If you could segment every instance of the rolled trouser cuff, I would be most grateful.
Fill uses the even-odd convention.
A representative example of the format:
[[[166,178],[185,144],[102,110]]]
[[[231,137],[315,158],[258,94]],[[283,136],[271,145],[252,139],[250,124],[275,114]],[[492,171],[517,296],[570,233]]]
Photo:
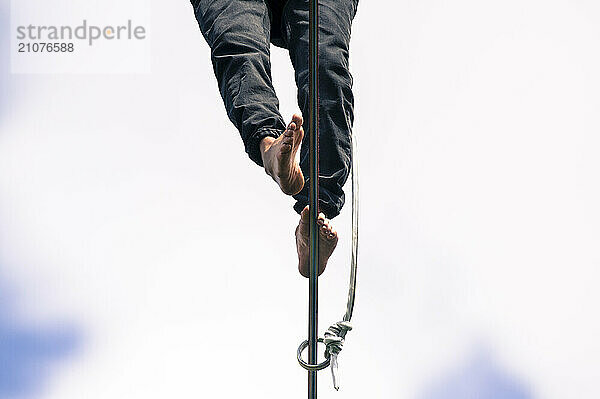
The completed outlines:
[[[253,135],[248,138],[246,146],[246,151],[250,159],[258,165],[264,167],[261,153],[260,148],[260,143],[264,137],[270,137],[277,138],[283,133],[284,129],[280,129],[269,127],[265,127],[263,128],[259,128]]]
[[[333,195],[327,190],[321,187],[319,189],[319,211],[325,214],[328,219],[332,219],[340,214],[345,202],[345,197],[343,193],[339,196]],[[303,190],[302,192],[294,196],[297,202],[294,204],[293,209],[299,214],[310,202],[309,198],[307,194],[307,190]],[[305,184],[305,188],[307,187],[308,181]]]

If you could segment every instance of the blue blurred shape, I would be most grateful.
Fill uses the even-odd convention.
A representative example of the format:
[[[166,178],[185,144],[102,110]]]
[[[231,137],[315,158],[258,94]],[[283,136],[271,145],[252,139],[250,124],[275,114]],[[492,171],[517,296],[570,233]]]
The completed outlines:
[[[31,398],[40,393],[44,386],[44,382],[49,376],[53,364],[59,359],[67,356],[72,353],[79,343],[79,333],[74,327],[58,323],[51,325],[38,325],[26,324],[21,321],[10,307],[6,287],[0,284],[0,399]],[[2,120],[8,99],[8,86],[10,74],[10,66],[8,52],[10,39],[9,30],[8,10],[3,1],[0,5],[0,59],[0,123]]]
[[[477,350],[466,362],[431,384],[418,398],[423,399],[534,399],[528,387],[514,376],[500,369],[487,350]]]
[[[5,295],[0,294],[0,398],[27,398],[35,396],[43,389],[45,380],[49,377],[52,365],[59,359],[71,354],[78,345],[79,335],[75,328],[57,323],[50,326],[25,325],[20,323],[8,306]],[[4,290],[0,286],[0,293]]]

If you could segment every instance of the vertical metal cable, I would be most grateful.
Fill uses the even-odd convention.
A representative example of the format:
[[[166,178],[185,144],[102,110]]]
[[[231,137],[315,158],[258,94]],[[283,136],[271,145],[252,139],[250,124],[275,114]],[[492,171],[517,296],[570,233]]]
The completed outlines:
[[[310,104],[309,123],[309,152],[310,174],[309,180],[310,186],[310,258],[309,281],[309,323],[308,340],[309,364],[317,365],[318,315],[318,271],[319,267],[318,260],[318,231],[317,220],[319,212],[318,205],[318,167],[319,163],[318,144],[318,40],[318,0],[309,0],[309,100]],[[317,399],[317,371],[308,371],[308,399]]]

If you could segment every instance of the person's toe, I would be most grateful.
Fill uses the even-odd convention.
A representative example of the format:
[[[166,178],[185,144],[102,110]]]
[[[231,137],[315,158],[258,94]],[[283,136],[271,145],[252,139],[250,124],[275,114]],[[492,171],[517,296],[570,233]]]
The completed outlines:
[[[295,134],[296,145],[299,147],[303,140],[304,136],[304,131],[302,127],[300,127],[299,130],[298,130],[294,132]]]
[[[319,230],[320,235],[324,238],[327,237],[328,233],[328,231],[327,226],[323,225]]]
[[[328,236],[327,238],[331,241],[335,240],[337,237],[337,232],[336,230],[332,228],[329,232]]]
[[[297,127],[301,127],[303,123],[303,119],[301,115],[297,114],[294,114],[292,118],[292,123],[295,123]]]

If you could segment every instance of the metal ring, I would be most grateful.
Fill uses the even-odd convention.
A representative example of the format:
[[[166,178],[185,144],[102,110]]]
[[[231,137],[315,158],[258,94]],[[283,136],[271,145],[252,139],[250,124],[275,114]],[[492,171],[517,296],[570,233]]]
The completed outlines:
[[[329,353],[326,352],[326,360],[321,363],[316,365],[312,365],[305,362],[302,358],[302,353],[304,349],[308,347],[308,340],[304,340],[300,345],[297,352],[297,358],[300,365],[305,369],[311,371],[317,371],[322,370],[326,368],[330,365],[330,358],[327,354]],[[324,343],[324,338],[318,338],[318,343]]]

